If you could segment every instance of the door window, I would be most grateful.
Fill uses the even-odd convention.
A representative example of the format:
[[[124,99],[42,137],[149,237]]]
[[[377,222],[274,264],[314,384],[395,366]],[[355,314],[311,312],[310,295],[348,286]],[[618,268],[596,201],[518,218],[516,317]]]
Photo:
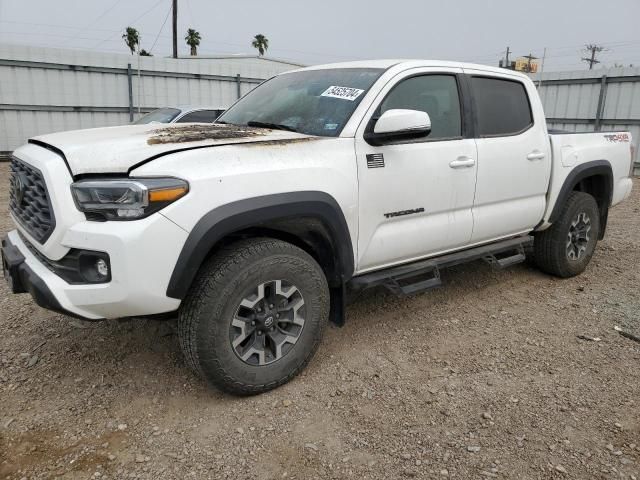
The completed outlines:
[[[527,93],[523,84],[516,81],[482,77],[472,77],[471,80],[475,101],[478,126],[478,134],[482,137],[515,135],[523,132],[533,125],[533,119]]]
[[[429,140],[456,138],[461,137],[461,114],[460,101],[456,77],[452,75],[420,75],[403,80],[396,85],[382,102],[376,113],[376,118],[386,111],[393,109],[409,109],[427,112],[431,120],[431,132],[427,138]]]

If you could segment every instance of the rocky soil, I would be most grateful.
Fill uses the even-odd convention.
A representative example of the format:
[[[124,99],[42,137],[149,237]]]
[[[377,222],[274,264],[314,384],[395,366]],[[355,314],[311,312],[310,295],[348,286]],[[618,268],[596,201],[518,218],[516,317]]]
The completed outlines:
[[[612,211],[608,232],[585,275],[567,280],[554,279],[524,264],[502,272],[478,262],[444,273],[445,288],[411,298],[396,298],[381,291],[370,292],[349,307],[346,327],[329,329],[319,352],[303,375],[271,393],[249,398],[234,398],[209,389],[185,367],[171,322],[134,321],[87,324],[37,308],[27,295],[10,295],[3,281],[0,287],[0,478],[17,479],[280,479],[405,478],[512,479],[640,479],[640,344],[616,333],[615,325],[640,336],[640,181],[636,181],[633,198]],[[0,232],[11,228],[6,211],[6,190],[0,191]],[[6,166],[0,167],[0,183],[6,185]]]

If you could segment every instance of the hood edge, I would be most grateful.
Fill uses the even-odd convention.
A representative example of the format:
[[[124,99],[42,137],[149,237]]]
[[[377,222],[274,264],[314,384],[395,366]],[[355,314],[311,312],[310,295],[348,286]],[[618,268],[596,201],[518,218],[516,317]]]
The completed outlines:
[[[188,146],[164,151],[147,158],[131,166],[124,172],[79,173],[74,173],[63,151],[57,147],[44,141],[32,138],[28,140],[28,143],[42,147],[55,153],[62,158],[73,180],[83,177],[101,175],[116,175],[121,176],[125,175],[129,176],[132,171],[156,159],[166,155],[186,151],[207,148],[211,148],[236,145],[261,143],[265,140],[257,140],[241,142],[231,142],[215,144]]]

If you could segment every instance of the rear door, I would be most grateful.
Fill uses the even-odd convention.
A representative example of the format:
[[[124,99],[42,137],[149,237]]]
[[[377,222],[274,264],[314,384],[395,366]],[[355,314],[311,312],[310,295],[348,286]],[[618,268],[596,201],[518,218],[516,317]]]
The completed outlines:
[[[551,156],[546,124],[540,102],[531,102],[530,98],[537,99],[537,93],[532,82],[507,74],[497,74],[465,69],[473,95],[476,124],[476,140],[478,156],[477,178],[473,211],[474,226],[471,243],[479,243],[530,231],[538,224],[544,214],[550,171]]]

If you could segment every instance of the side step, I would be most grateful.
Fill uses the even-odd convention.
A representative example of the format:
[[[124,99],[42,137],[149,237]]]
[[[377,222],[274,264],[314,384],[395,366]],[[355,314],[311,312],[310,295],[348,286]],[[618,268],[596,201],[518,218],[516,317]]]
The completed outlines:
[[[524,251],[524,247],[521,245],[511,252],[507,252],[501,255],[499,254],[490,254],[484,257],[483,256],[483,260],[494,268],[502,270],[516,264],[524,262],[526,258]]]
[[[433,269],[415,273],[411,273],[403,276],[393,276],[388,278],[387,282],[382,283],[386,288],[398,295],[409,295],[422,292],[442,285],[439,269],[436,265]]]
[[[533,242],[533,236],[527,235],[452,253],[433,258],[376,271],[352,278],[348,285],[350,290],[356,292],[376,286],[383,286],[398,295],[410,295],[425,291],[442,285],[439,270],[457,265],[481,259],[498,269],[503,269],[525,260],[524,248]]]

